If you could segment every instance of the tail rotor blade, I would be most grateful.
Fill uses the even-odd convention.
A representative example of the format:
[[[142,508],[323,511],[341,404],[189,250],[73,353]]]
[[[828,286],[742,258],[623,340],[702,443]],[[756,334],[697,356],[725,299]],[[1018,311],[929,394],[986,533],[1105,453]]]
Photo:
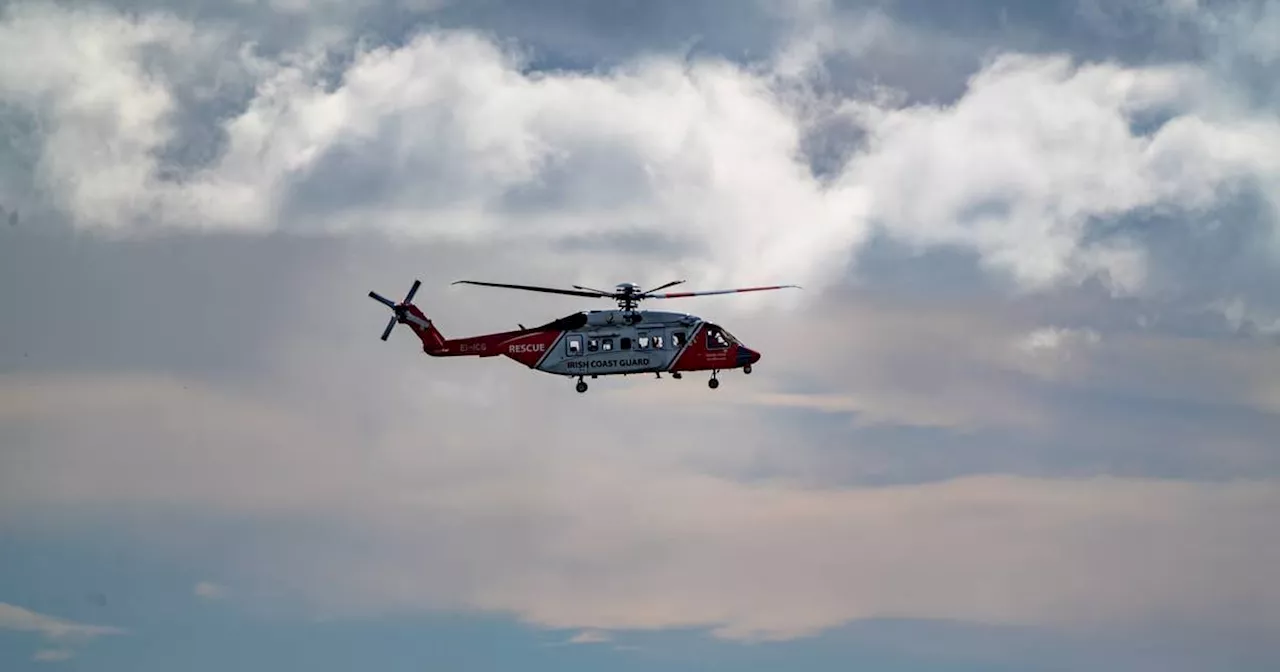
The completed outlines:
[[[393,309],[395,308],[396,304],[388,299],[379,295],[375,292],[371,291],[368,293],[369,297],[374,299]]]
[[[368,292],[369,297],[383,304],[392,310],[393,314],[388,323],[381,336],[381,341],[387,341],[395,326],[403,316],[407,307],[410,303],[421,285],[420,280],[415,280],[404,300],[401,304],[397,304],[373,291]]]

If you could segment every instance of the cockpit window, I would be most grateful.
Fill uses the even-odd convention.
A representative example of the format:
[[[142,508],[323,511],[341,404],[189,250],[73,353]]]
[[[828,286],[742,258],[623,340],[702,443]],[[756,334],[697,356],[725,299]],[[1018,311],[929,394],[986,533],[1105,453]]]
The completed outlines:
[[[729,347],[730,342],[725,333],[721,328],[715,325],[709,325],[706,330],[706,347],[709,349],[723,349]]]

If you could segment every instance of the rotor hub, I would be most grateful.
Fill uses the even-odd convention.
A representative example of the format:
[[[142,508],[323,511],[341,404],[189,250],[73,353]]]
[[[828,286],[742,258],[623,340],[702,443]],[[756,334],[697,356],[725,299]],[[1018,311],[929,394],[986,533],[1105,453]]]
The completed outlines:
[[[396,303],[372,291],[367,295],[391,309],[393,313],[380,339],[386,342],[395,324],[408,322],[406,316],[412,300],[421,284],[420,280],[415,280],[409,291],[402,302]]]

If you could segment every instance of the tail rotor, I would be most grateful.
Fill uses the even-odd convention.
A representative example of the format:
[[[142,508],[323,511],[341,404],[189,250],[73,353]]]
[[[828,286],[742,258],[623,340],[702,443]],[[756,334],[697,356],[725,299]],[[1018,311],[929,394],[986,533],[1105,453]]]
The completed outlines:
[[[381,341],[387,341],[394,327],[397,323],[406,321],[407,308],[419,288],[421,284],[419,280],[415,280],[411,288],[401,303],[397,304],[373,291],[369,292],[368,296],[390,308],[394,312],[381,336]]]

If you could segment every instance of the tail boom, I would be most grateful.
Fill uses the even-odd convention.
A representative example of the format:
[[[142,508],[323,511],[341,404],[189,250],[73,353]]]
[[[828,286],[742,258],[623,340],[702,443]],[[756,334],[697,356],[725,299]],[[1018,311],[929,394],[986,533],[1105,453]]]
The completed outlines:
[[[449,342],[434,325],[432,321],[415,305],[405,305],[406,312],[401,322],[407,324],[421,342],[425,353],[435,356],[445,356]]]
[[[420,340],[424,353],[434,357],[454,357],[463,356],[482,357],[505,356],[530,368],[537,368],[546,357],[563,334],[562,330],[547,326],[531,329],[523,329],[448,340],[434,325],[431,319],[411,301],[420,284],[416,280],[405,299],[398,304],[371,291],[369,296],[391,308],[394,314],[383,333],[382,340],[386,340],[395,324],[406,324]]]
[[[561,335],[560,331],[528,329],[487,334],[455,339],[444,339],[432,326],[428,329],[411,324],[423,343],[424,351],[429,355],[439,357],[455,357],[459,356],[486,357],[504,356],[530,368],[536,368],[547,355]]]

